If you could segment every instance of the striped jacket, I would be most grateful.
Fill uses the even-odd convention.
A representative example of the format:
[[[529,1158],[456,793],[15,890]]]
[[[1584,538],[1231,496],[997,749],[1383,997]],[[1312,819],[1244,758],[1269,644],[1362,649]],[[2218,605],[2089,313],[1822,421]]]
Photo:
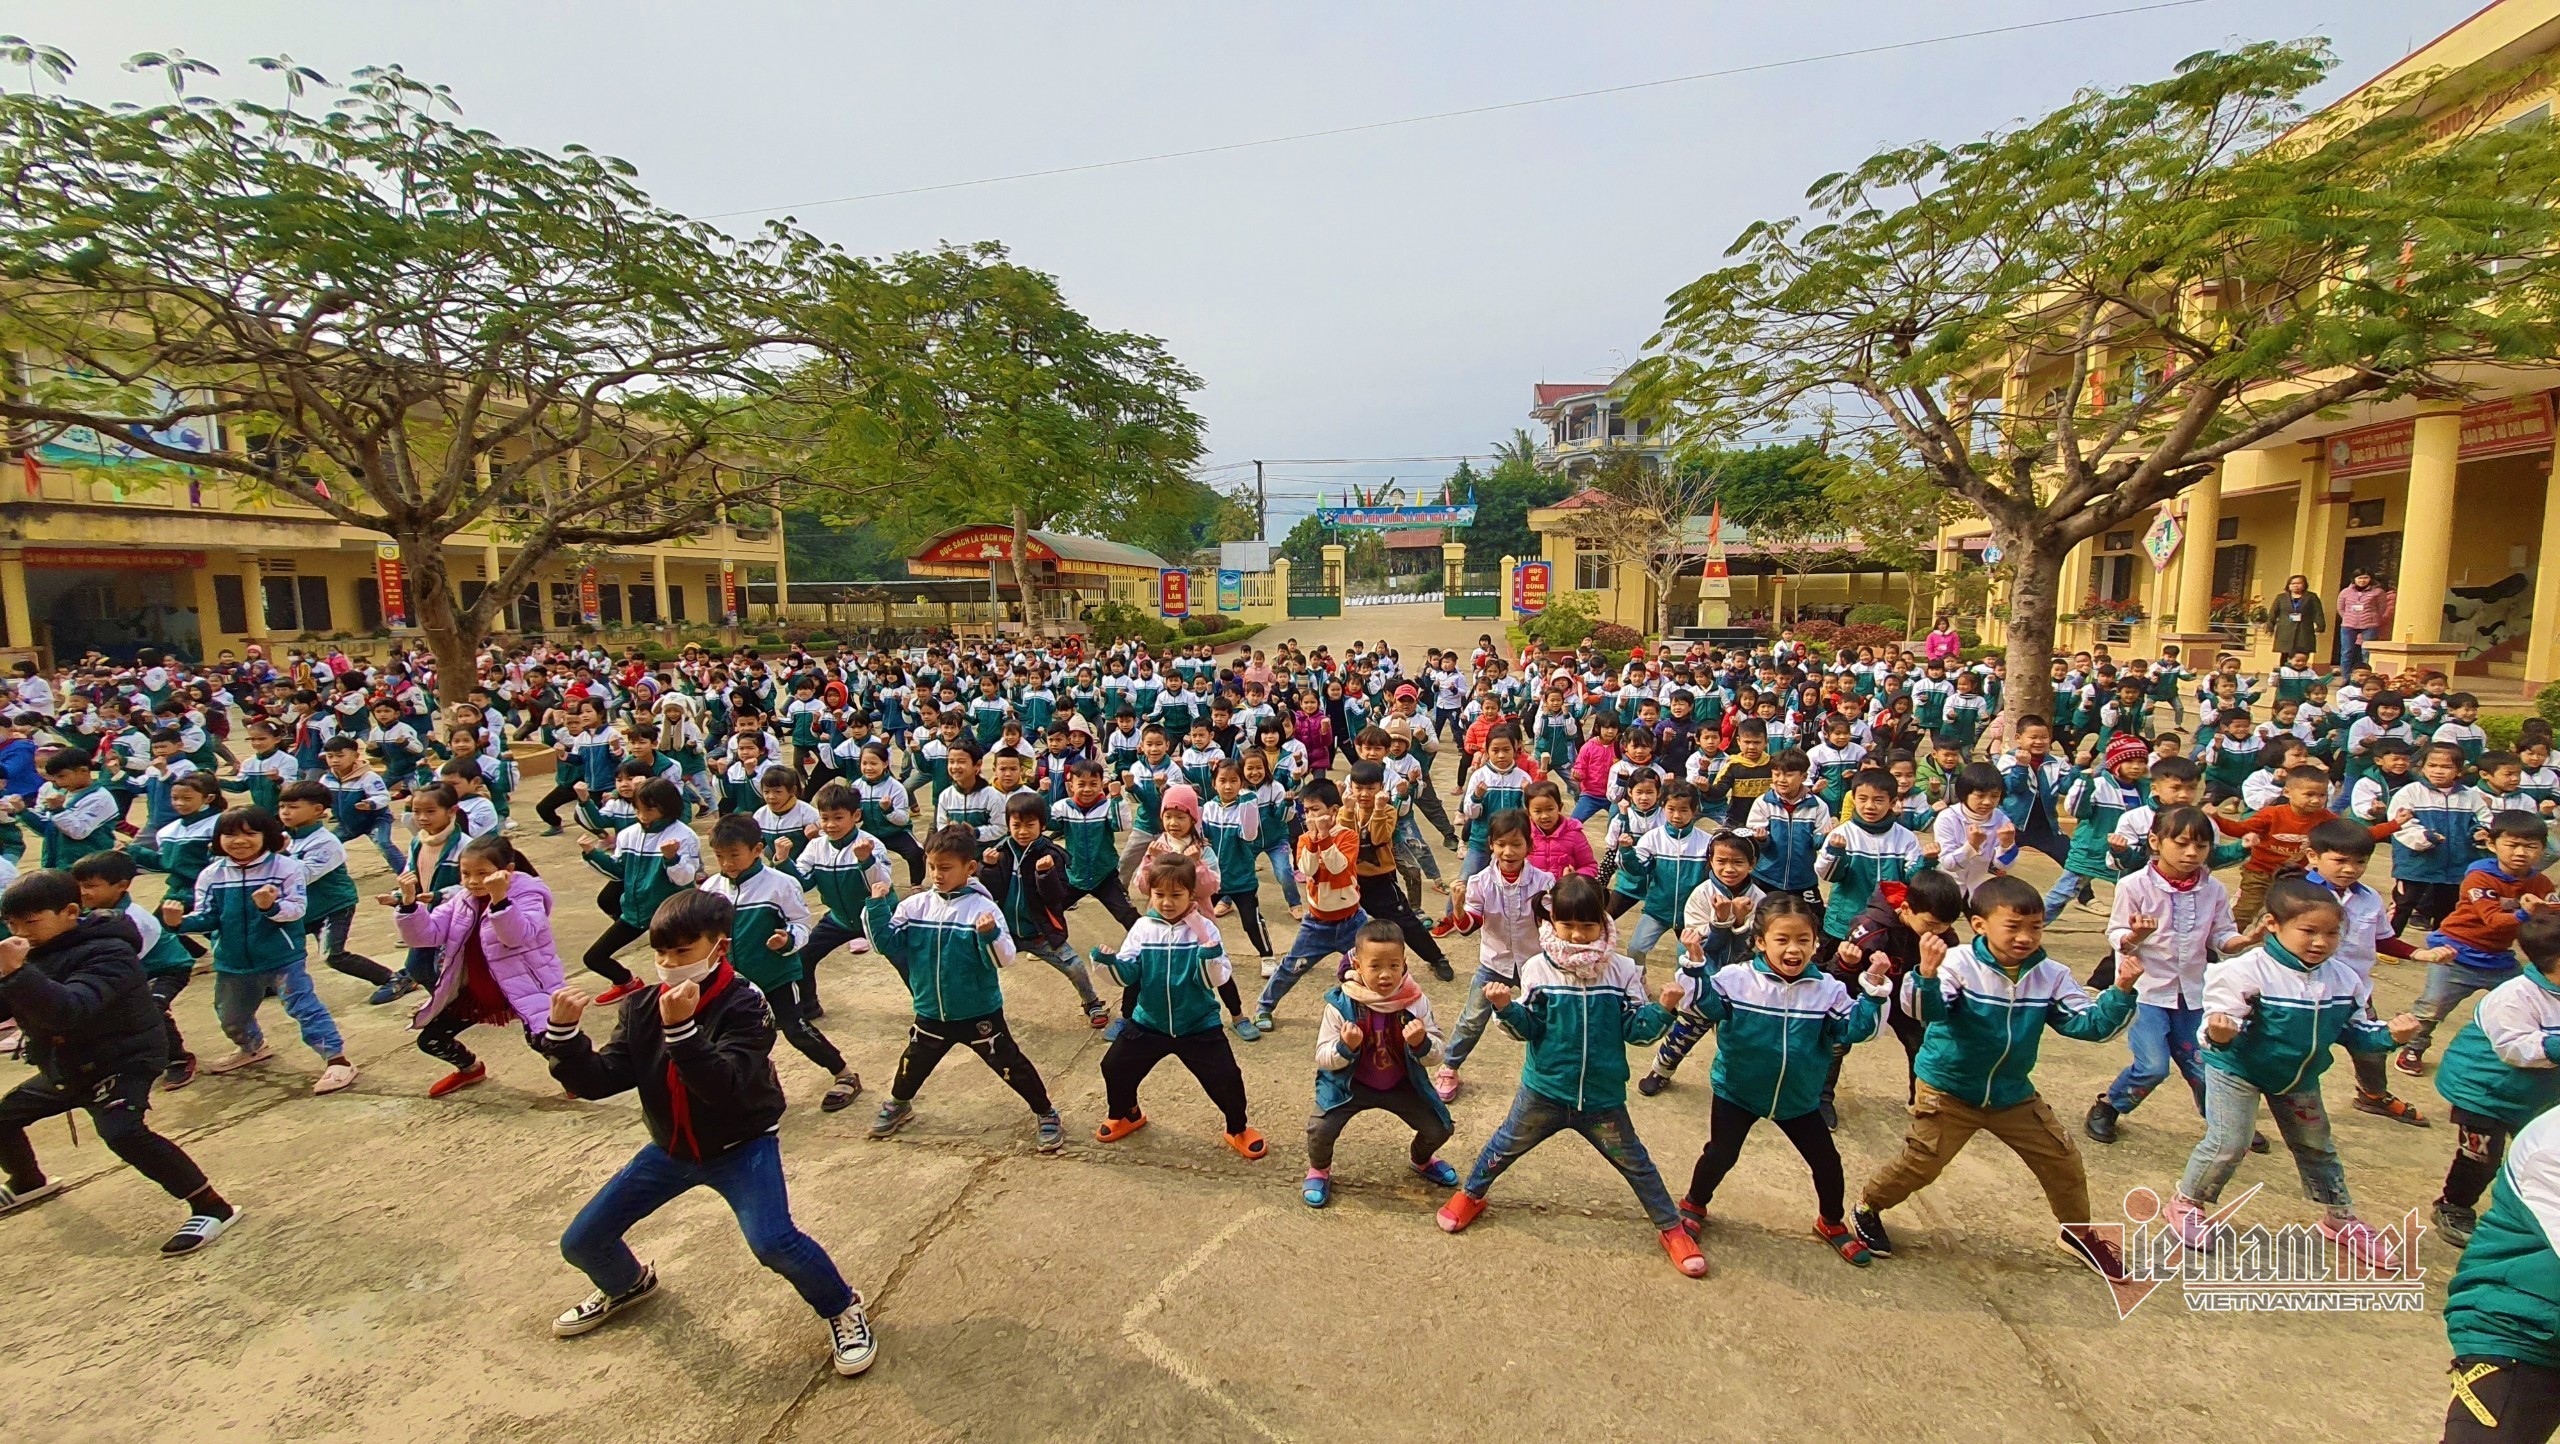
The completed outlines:
[[[2208,1016],[2222,1014],[2240,1023],[2242,1029],[2228,1044],[2205,1044],[2203,1064],[2247,1081],[2271,1096],[2312,1089],[2333,1059],[2332,1044],[2344,1043],[2352,1053],[2381,1053],[2393,1047],[2388,1029],[2367,1016],[2364,984],[2350,967],[2333,957],[2317,965],[2305,963],[2273,939],[2206,971],[2203,1006]]]
[[[1129,1015],[1130,1022],[1171,1037],[1216,1032],[1222,1024],[1218,988],[1233,975],[1218,929],[1203,910],[1196,907],[1179,920],[1168,921],[1151,910],[1134,924],[1116,953],[1096,949],[1093,956],[1114,985],[1136,991]]]
[[[1980,937],[1950,953],[1934,978],[1915,970],[1902,983],[1902,1007],[1927,1025],[1913,1068],[1920,1081],[1982,1109],[1997,1110],[2028,1102],[2038,1096],[2031,1077],[2044,1028],[2081,1041],[2103,1041],[2121,1030],[2134,1013],[2134,995],[2122,986],[2108,988],[2093,999],[2071,970],[2038,950],[2011,970],[1994,961]]]
[[[931,890],[914,893],[893,905],[888,897],[871,898],[866,913],[866,929],[873,944],[902,968],[916,1017],[936,1021],[978,1018],[1002,1011],[1003,1001],[998,969],[1013,962],[1015,947],[997,904],[984,888],[974,881],[950,895]],[[994,922],[991,932],[979,932],[981,918]]]
[[[659,905],[696,881],[701,875],[700,837],[682,823],[667,823],[654,831],[636,821],[618,830],[610,847],[590,850],[583,854],[590,867],[624,885],[618,920],[630,926],[646,928]],[[663,849],[670,840],[678,846],[674,859],[668,859]]]
[[[277,972],[304,961],[302,918],[307,904],[303,868],[288,855],[268,855],[244,866],[223,855],[212,860],[197,880],[193,907],[178,925],[180,931],[211,935],[215,971],[242,974]],[[274,901],[262,908],[254,895],[266,887],[275,890]]]
[[[1817,876],[1831,883],[1823,920],[1824,933],[1834,938],[1843,938],[1879,884],[1905,881],[1926,866],[1919,844],[1909,829],[1890,819],[1876,828],[1854,818],[1833,828],[1814,864]]]
[[[1686,1010],[1718,1027],[1719,1038],[1710,1082],[1716,1096],[1763,1118],[1792,1119],[1817,1109],[1836,1052],[1875,1036],[1888,984],[1854,998],[1842,980],[1810,967],[1791,979],[1776,972],[1764,957],[1755,955],[1719,969],[1701,984],[1684,970],[1680,976]]]
[[[809,936],[810,918],[800,880],[787,872],[758,862],[736,878],[716,873],[703,882],[703,891],[731,899],[734,910],[730,941],[730,959],[739,974],[769,994],[798,982],[804,973],[799,955]],[[770,939],[779,932],[790,939],[787,950],[773,949]]]
[[[2438,1077],[2438,1089],[2455,1108],[2497,1119],[2517,1129],[2560,1102],[2560,984],[2530,968],[2488,992],[2446,1051]]]

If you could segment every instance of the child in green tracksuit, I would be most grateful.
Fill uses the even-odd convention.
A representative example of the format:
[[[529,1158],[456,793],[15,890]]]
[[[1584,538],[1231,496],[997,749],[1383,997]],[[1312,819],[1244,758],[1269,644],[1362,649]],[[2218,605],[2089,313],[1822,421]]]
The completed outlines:
[[[1826,945],[1816,964],[1827,963],[1829,954],[1848,933],[1880,884],[1904,882],[1927,865],[1916,837],[1894,816],[1900,797],[1891,774],[1877,767],[1858,772],[1850,788],[1851,817],[1832,829],[1815,858],[1815,875],[1831,885],[1821,923]]]
[[[874,882],[865,920],[871,941],[900,970],[911,995],[914,1017],[891,1090],[870,1128],[870,1137],[885,1140],[913,1118],[913,1097],[950,1048],[965,1047],[973,1051],[1029,1105],[1035,1116],[1040,1150],[1052,1154],[1064,1146],[1064,1128],[1038,1073],[1021,1051],[1004,1018],[999,969],[1013,960],[1016,951],[996,902],[977,879],[982,849],[974,828],[955,823],[932,832],[924,845],[930,887],[892,905],[888,882]]]
[[[2436,1080],[2457,1129],[2457,1150],[2432,1210],[2438,1235],[2458,1246],[2467,1242],[2478,1223],[2474,1208],[2497,1174],[2509,1140],[2536,1117],[2560,1104],[2560,911],[2545,908],[2531,913],[2519,926],[2517,944],[2528,965],[2483,996],[2475,1012],[2447,1048]]]
[[[1713,1070],[1710,1133],[1679,1209],[1684,1229],[1701,1234],[1715,1190],[1738,1159],[1744,1139],[1759,1120],[1770,1118],[1796,1147],[1813,1172],[1818,1208],[1814,1232],[1854,1265],[1867,1266],[1869,1253],[1845,1220],[1845,1179],[1840,1157],[1819,1105],[1836,1054],[1875,1036],[1891,978],[1891,961],[1880,952],[1859,978],[1859,997],[1853,1001],[1845,983],[1813,966],[1823,938],[1812,905],[1790,894],[1764,897],[1753,915],[1753,957],[1727,965],[1701,981],[1684,972],[1677,981],[1681,1012],[1720,1029]]]
[[[1148,1124],[1137,1097],[1141,1083],[1157,1064],[1169,1056],[1180,1059],[1221,1113],[1225,1142],[1246,1160],[1266,1158],[1268,1141],[1248,1123],[1245,1084],[1221,1025],[1221,985],[1231,984],[1231,968],[1218,929],[1199,905],[1203,872],[1198,860],[1178,853],[1150,858],[1140,876],[1151,905],[1116,952],[1096,948],[1091,957],[1109,981],[1123,989],[1127,1015],[1101,1061],[1109,1113],[1094,1135],[1100,1142],[1119,1142]]]
[[[2068,968],[2043,951],[2043,901],[2029,883],[2005,874],[1984,881],[1967,902],[1976,937],[1952,952],[1942,934],[1922,937],[1919,967],[1902,982],[1905,1008],[1924,1023],[1923,1042],[1914,1062],[1913,1121],[1901,1153],[1867,1181],[1851,1221],[1860,1240],[1875,1257],[1891,1257],[1892,1245],[1880,1214],[1934,1181],[1976,1132],[1989,1132],[2013,1149],[2038,1178],[2068,1247],[2113,1281],[2125,1275],[2117,1249],[2093,1232],[2087,1175],[2076,1144],[2030,1080],[2044,1029],[2081,1041],[2104,1041],[2120,1032],[2133,1015],[2140,962],[2130,954],[2119,961],[2115,984],[2092,997]]]
[[[2074,899],[2090,891],[2091,882],[2117,878],[2110,840],[2121,835],[2120,823],[2127,812],[2145,805],[2150,759],[2149,746],[2136,735],[2120,734],[2106,746],[2100,765],[2080,773],[2067,787],[2060,807],[2075,823],[2061,873],[2044,898],[2045,920],[2050,925]]]
[[[649,921],[663,902],[696,882],[702,869],[699,837],[680,820],[685,807],[679,787],[661,777],[637,783],[630,795],[635,820],[614,832],[609,843],[599,838],[581,839],[580,848],[589,865],[612,881],[598,900],[609,916],[609,925],[584,954],[583,964],[613,984],[594,1001],[608,1006],[642,986],[614,956],[624,947],[647,936]]]
[[[1643,997],[1643,974],[1632,959],[1616,951],[1606,896],[1593,880],[1569,873],[1532,905],[1540,920],[1541,952],[1522,963],[1518,996],[1506,982],[1487,982],[1483,996],[1506,1031],[1527,1044],[1521,1085],[1507,1116],[1486,1144],[1465,1180],[1439,1211],[1438,1224],[1445,1232],[1459,1233],[1479,1217],[1492,1182],[1538,1144],[1562,1130],[1581,1133],[1627,1179],[1652,1222],[1667,1255],[1685,1277],[1704,1277],[1709,1268],[1634,1129],[1626,1108],[1627,1050],[1660,1040],[1673,1020],[1669,1005]],[[1676,982],[1664,992],[1671,1003],[1679,1000]]]
[[[810,917],[798,878],[766,863],[765,833],[754,818],[732,813],[715,823],[709,842],[716,873],[704,881],[703,889],[728,899],[733,909],[728,959],[739,974],[768,995],[777,1031],[798,1051],[829,1074],[832,1081],[820,1104],[824,1111],[836,1112],[850,1105],[861,1090],[861,1079],[809,1017],[810,997],[800,955],[810,936]]]

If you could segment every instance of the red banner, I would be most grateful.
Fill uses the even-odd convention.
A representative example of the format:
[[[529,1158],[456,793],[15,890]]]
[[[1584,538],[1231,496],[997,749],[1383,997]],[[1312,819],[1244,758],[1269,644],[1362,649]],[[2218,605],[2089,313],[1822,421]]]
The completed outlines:
[[[1547,605],[1552,583],[1552,565],[1543,559],[1518,563],[1514,569],[1512,606],[1516,612],[1532,615],[1542,613]]]
[[[742,613],[734,561],[723,560],[721,574],[723,623],[733,625],[741,618]]]
[[[601,618],[600,593],[597,571],[592,566],[580,569],[578,581],[578,592],[580,615],[583,623],[590,626],[598,625]]]
[[[1160,571],[1160,612],[1162,616],[1174,618],[1186,617],[1189,613],[1188,586],[1189,580],[1187,570],[1167,568]]]
[[[383,624],[391,629],[409,626],[406,604],[404,567],[396,543],[378,543],[376,549],[376,577]]]
[[[2458,460],[2464,462],[2548,450],[2554,442],[2553,411],[2547,394],[2503,398],[2464,409],[2461,415]],[[2324,440],[2332,480],[2405,471],[2409,467],[2414,438],[2414,421],[2404,420],[2333,434]]]
[[[31,567],[64,568],[101,568],[125,570],[202,570],[206,565],[206,553],[199,551],[179,551],[29,547],[21,553],[24,564]]]

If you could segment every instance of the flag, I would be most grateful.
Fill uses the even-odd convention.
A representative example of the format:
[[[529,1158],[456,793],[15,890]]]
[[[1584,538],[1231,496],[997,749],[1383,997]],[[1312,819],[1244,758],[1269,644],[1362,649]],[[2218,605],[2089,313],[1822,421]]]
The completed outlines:
[[[33,452],[23,452],[21,458],[26,494],[29,499],[37,499],[40,495],[41,470]]]

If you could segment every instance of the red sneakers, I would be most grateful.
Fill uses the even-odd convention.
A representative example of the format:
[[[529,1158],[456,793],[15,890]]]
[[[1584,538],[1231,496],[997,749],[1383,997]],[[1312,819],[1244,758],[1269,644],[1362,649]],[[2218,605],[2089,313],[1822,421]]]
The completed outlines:
[[[430,1098],[439,1098],[484,1081],[487,1076],[485,1064],[476,1061],[469,1067],[455,1071],[431,1084],[426,1095]]]
[[[616,1004],[626,997],[648,986],[635,978],[609,988],[594,998],[594,1006],[607,1006]]]

